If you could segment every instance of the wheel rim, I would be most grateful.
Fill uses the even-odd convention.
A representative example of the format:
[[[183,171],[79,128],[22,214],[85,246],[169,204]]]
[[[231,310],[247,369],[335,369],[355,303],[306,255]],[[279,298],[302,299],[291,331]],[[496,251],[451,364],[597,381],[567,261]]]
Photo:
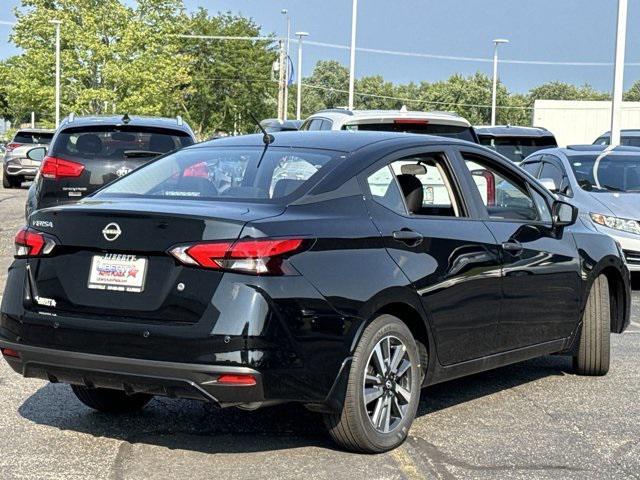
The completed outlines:
[[[363,381],[363,402],[369,420],[374,428],[381,433],[388,433],[396,429],[407,414],[412,396],[412,374],[411,363],[406,346],[401,340],[394,336],[386,336],[376,344],[369,357]]]

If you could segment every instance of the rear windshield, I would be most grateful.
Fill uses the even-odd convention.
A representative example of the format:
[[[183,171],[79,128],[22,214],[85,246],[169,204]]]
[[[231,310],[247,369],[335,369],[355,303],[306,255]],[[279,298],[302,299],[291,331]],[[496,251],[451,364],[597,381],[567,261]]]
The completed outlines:
[[[631,192],[640,192],[640,156],[610,154],[602,156],[592,155],[570,156],[570,163],[579,184],[584,190],[597,192],[606,191]]]
[[[180,151],[154,161],[113,183],[101,191],[98,196],[119,195],[153,197],[169,197],[177,199],[198,199],[270,202],[276,202],[290,195],[304,193],[317,179],[345,157],[334,152],[320,151],[309,149],[282,149],[273,147],[266,150],[262,147],[197,148]]]
[[[555,139],[551,137],[534,138],[530,137],[518,137],[510,136],[506,137],[484,136],[479,135],[480,143],[493,149],[514,162],[520,162],[530,155],[539,150],[557,146]]]
[[[24,144],[50,144],[53,137],[53,133],[46,133],[23,131],[18,131],[15,136],[13,142]]]
[[[640,147],[640,136],[624,136],[624,134],[621,138],[621,146],[629,146]],[[601,145],[610,145],[610,136],[602,136],[595,141],[594,144]]]
[[[114,160],[122,160],[129,156],[136,154],[140,156],[155,156],[169,152],[194,143],[191,137],[186,133],[176,130],[129,126],[117,126],[109,127],[101,126],[99,127],[84,127],[70,128],[60,132],[51,151],[51,155],[74,160],[79,159],[96,158]]]
[[[459,139],[476,142],[471,127],[437,124],[433,124],[426,122],[412,122],[392,123],[364,123],[343,125],[343,130],[372,131],[397,132],[403,133],[426,134]]]

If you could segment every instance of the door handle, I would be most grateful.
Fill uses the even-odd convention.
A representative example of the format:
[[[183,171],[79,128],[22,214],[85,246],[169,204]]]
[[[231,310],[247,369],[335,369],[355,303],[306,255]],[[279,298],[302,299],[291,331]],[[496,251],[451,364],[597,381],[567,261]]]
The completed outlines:
[[[408,229],[402,229],[404,230],[394,231],[393,234],[393,238],[398,241],[406,244],[411,246],[415,246],[421,243],[423,239],[423,235],[415,231]]]
[[[523,249],[523,247],[521,243],[517,242],[506,242],[502,243],[502,248],[506,251],[507,251],[513,255],[518,255],[522,253]]]

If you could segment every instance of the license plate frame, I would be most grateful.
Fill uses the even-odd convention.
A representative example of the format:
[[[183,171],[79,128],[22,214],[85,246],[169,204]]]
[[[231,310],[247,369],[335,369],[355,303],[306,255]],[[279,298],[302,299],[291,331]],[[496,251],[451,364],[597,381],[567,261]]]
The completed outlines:
[[[92,256],[89,272],[87,287],[94,290],[117,291],[129,293],[143,293],[145,285],[148,266],[148,258],[134,255],[124,254],[98,254]]]

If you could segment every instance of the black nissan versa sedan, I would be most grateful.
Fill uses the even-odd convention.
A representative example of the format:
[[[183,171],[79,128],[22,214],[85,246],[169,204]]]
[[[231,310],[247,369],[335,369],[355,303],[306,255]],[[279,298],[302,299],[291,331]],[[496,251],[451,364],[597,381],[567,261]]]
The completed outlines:
[[[395,447],[404,440],[416,413],[421,387],[541,355],[557,353],[572,356],[576,374],[603,375],[609,370],[609,332],[622,333],[629,324],[629,273],[614,240],[583,225],[574,207],[555,198],[527,173],[489,149],[463,141],[429,136],[378,132],[289,132],[218,139],[198,144],[158,158],[77,203],[36,211],[17,235],[15,260],[10,269],[1,307],[0,344],[4,358],[20,375],[69,384],[82,403],[101,411],[118,412],[141,408],[155,395],[205,400],[221,407],[235,406],[248,409],[285,402],[299,402],[323,414],[332,437],[345,449],[378,453]],[[444,185],[444,191],[429,191],[429,185]]]

